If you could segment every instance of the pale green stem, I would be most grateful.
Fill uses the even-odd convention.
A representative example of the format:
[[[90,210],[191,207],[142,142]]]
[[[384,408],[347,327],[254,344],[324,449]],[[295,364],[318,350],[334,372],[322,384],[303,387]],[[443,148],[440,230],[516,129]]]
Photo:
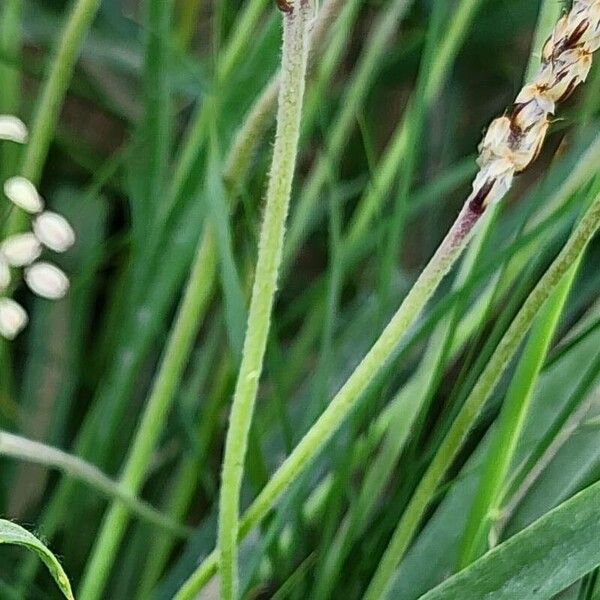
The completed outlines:
[[[471,236],[475,225],[480,219],[481,213],[474,211],[467,202],[444,240],[404,300],[387,327],[319,418],[272,477],[244,515],[239,532],[241,538],[245,537],[272,509],[292,482],[299,476],[342,425],[356,405],[362,394],[392,356],[403,336],[415,321],[447,273],[460,256]],[[209,555],[178,593],[177,600],[191,599],[215,572],[218,562],[218,554],[216,550]]]
[[[533,290],[506,332],[440,446],[432,462],[421,480],[394,533],[365,596],[365,600],[374,600],[382,598],[388,589],[397,566],[404,555],[419,525],[439,486],[478,417],[482,408],[528,332],[537,313],[571,267],[576,263],[600,225],[600,196],[598,196],[577,227],[555,260]]]
[[[247,175],[253,154],[271,124],[276,108],[280,82],[280,72],[277,72],[269,81],[248,112],[242,125],[236,133],[225,160],[223,177],[230,190],[234,193],[240,189]],[[343,4],[342,0],[327,0],[319,11],[315,25],[310,35],[309,65],[307,69],[311,70],[313,55],[318,55],[324,44],[329,27]]]
[[[146,521],[174,535],[187,537],[191,530],[180,525],[172,519],[164,515],[145,502],[139,500],[119,483],[112,480],[96,467],[75,456],[69,454],[54,447],[0,430],[0,455],[9,457],[61,470],[66,474],[83,482],[111,498],[116,498],[126,505],[130,511]]]
[[[225,446],[219,508],[219,545],[221,553],[221,597],[230,600],[236,600],[238,591],[237,572],[240,493],[249,434],[269,330],[282,252],[284,235],[297,153],[309,47],[309,26],[314,12],[310,0],[300,0],[293,4],[292,12],[284,13],[283,47],[276,134],[271,171],[267,190],[265,212],[260,238],[255,277],[241,362],[233,400]]]
[[[205,278],[214,276],[214,270],[210,264],[210,240],[212,236],[207,235],[199,245],[188,283],[154,384],[132,444],[119,483],[132,494],[136,494],[144,480],[147,469],[175,396],[175,392],[195,338],[209,298],[205,291],[212,286]],[[91,600],[101,597],[120,542],[124,534],[128,519],[128,509],[119,502],[113,502],[104,520],[87,565],[78,597],[84,600]]]
[[[226,159],[223,174],[223,178],[231,193],[236,194],[243,184],[256,148],[262,139],[271,122],[279,92],[280,76],[278,72],[269,82],[248,113],[241,128],[235,135]]]

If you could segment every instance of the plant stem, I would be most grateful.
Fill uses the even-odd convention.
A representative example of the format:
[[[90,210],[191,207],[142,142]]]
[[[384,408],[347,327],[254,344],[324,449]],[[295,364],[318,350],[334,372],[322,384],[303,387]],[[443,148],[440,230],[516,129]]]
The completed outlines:
[[[277,72],[268,82],[249,110],[241,126],[235,134],[226,158],[223,175],[225,181],[232,192],[237,192],[243,184],[247,175],[253,154],[270,125],[276,108],[280,82],[280,72]],[[309,40],[310,46],[308,71],[312,73],[314,61],[312,57],[319,54],[324,50],[323,46],[330,26],[345,3],[341,0],[326,0],[320,10]],[[331,67],[338,62],[341,43],[332,42],[326,56],[334,59],[330,62]],[[355,4],[361,0],[354,0]]]
[[[485,402],[493,391],[531,326],[535,316],[572,266],[576,263],[600,225],[600,195],[594,201],[557,257],[533,290],[506,332],[439,448],[433,460],[417,488],[394,533],[365,596],[365,600],[374,600],[383,597],[389,586],[395,570],[406,551],[418,526],[438,487],[454,460],[469,432],[476,421]]]
[[[50,63],[50,68],[37,106],[28,144],[27,144],[21,172],[23,176],[38,184],[58,120],[62,104],[67,91],[78,55],[84,38],[90,27],[100,5],[100,0],[74,0],[65,28],[61,33],[55,54]],[[12,211],[9,231],[16,231],[20,229],[24,216],[23,211]]]
[[[229,600],[237,597],[237,566],[240,493],[249,433],[264,358],[282,253],[284,235],[297,153],[308,56],[309,27],[313,12],[312,3],[308,0],[299,0],[293,4],[291,11],[284,14],[283,47],[276,136],[270,177],[267,191],[265,213],[260,238],[256,271],[240,368],[235,390],[226,440],[219,508],[219,544],[221,555],[221,597]]]
[[[330,403],[327,408],[272,477],[244,515],[239,532],[240,538],[244,538],[272,509],[289,486],[302,472],[341,426],[358,402],[362,394],[393,354],[400,340],[422,311],[424,307],[452,266],[457,261],[470,238],[474,227],[481,217],[481,213],[472,209],[471,205],[467,202],[444,240],[404,300],[396,313],[377,341]],[[178,593],[177,600],[185,600],[193,597],[215,572],[218,562],[218,554],[216,550],[207,557]]]
[[[59,469],[68,475],[84,482],[107,496],[117,498],[127,506],[129,510],[148,522],[176,536],[186,536],[191,532],[186,528],[181,526],[174,520],[162,514],[147,503],[139,500],[121,485],[111,479],[96,467],[75,456],[62,451],[54,447],[0,430],[0,455],[10,457],[40,465]]]
[[[215,271],[207,263],[212,259],[207,250],[210,236],[205,236],[199,246],[188,284],[149,399],[131,447],[120,481],[124,488],[134,494],[138,491],[143,481],[150,459],[163,428],[164,421],[172,404],[175,391],[197,332],[207,302],[209,298],[205,292],[211,287],[206,281],[206,276],[211,277]],[[100,598],[127,523],[128,509],[119,502],[113,502],[100,531],[84,574],[79,597],[83,600]]]

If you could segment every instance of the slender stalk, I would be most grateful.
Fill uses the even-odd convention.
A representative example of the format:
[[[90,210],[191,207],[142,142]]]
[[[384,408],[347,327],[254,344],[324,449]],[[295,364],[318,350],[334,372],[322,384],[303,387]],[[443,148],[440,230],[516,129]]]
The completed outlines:
[[[530,328],[536,315],[566,274],[578,260],[600,225],[600,194],[594,201],[557,257],[533,290],[505,334],[439,448],[433,460],[418,486],[394,533],[365,596],[365,600],[381,599],[388,589],[397,566],[404,555],[422,518],[444,477],[477,419],[484,404],[494,390],[499,380],[517,351]]]
[[[39,99],[21,170],[22,175],[37,184],[39,181],[57,123],[64,98],[68,89],[75,64],[85,36],[89,29],[100,5],[100,0],[74,0],[66,25],[60,36],[55,54],[49,64],[49,72]],[[17,210],[12,212],[9,227],[10,232],[19,230],[25,217],[22,211]]]
[[[223,176],[225,181],[232,192],[238,191],[246,177],[253,154],[258,145],[263,138],[272,121],[276,109],[281,75],[278,71],[269,81],[251,107],[246,116],[242,125],[236,133],[226,157]],[[321,52],[331,23],[335,19],[344,3],[340,0],[326,0],[320,9],[313,29],[310,35],[309,65],[307,70],[312,71],[313,62],[312,58]]]
[[[298,0],[284,15],[283,47],[276,136],[270,177],[267,190],[265,213],[260,238],[256,271],[240,368],[235,390],[226,440],[221,484],[219,520],[219,544],[221,555],[221,598],[233,599],[237,598],[237,574],[239,513],[240,493],[249,433],[263,363],[282,254],[283,242],[299,139],[301,115],[308,58],[309,27],[314,7],[309,0]]]
[[[188,284],[149,399],[134,438],[120,481],[121,485],[132,494],[137,493],[144,479],[151,456],[162,432],[164,421],[171,407],[177,386],[197,332],[208,298],[205,292],[207,288],[206,276],[211,276],[214,272],[207,263],[211,258],[207,251],[208,235],[199,246]],[[101,597],[112,564],[119,544],[124,534],[128,518],[128,509],[119,502],[113,502],[104,520],[87,565],[78,597],[84,600],[89,600]]]
[[[140,518],[174,535],[182,537],[189,535],[190,531],[169,517],[164,515],[145,502],[139,500],[120,484],[111,479],[96,467],[75,456],[62,451],[54,447],[0,430],[0,455],[9,457],[61,470],[66,474],[77,479],[98,490],[107,496],[119,499],[129,510]]]
[[[381,335],[319,418],[272,477],[244,515],[239,532],[241,538],[245,537],[272,509],[289,486],[311,462],[339,428],[354,408],[362,394],[391,357],[403,336],[416,319],[445,276],[461,254],[482,214],[471,202],[467,202],[446,237]],[[207,557],[178,593],[177,600],[191,599],[215,572],[218,562],[218,552],[215,551]]]
[[[74,0],[64,30],[61,32],[55,54],[49,62],[50,67],[37,107],[22,167],[22,175],[37,184],[41,176],[42,170],[58,120],[62,103],[67,92],[76,61],[79,55],[83,41],[90,27],[100,5],[100,0]]]

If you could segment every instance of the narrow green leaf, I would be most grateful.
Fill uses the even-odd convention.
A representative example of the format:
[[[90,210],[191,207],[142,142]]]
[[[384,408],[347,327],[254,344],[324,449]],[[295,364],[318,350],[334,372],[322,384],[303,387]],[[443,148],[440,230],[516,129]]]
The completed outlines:
[[[32,534],[25,529],[16,524],[0,518],[0,544],[11,544],[25,547],[38,555],[40,559],[44,562],[58,586],[66,598],[74,600],[74,596],[72,592],[69,580],[61,565],[53,553]]]

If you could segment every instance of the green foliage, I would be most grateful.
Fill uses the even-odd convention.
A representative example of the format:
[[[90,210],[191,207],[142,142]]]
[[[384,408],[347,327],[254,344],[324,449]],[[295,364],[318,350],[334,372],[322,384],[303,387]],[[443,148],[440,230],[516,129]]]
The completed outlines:
[[[74,600],[74,597],[69,580],[60,563],[53,553],[37,538],[25,529],[14,523],[2,519],[0,522],[0,544],[5,544],[21,546],[26,548],[38,556],[46,566],[54,579],[57,585],[66,598],[70,600]]]
[[[544,149],[505,200],[486,215],[457,265],[462,244],[440,268],[438,249],[470,191],[481,131],[513,101],[516,92],[537,67],[541,46],[566,3],[549,0],[442,0],[320,1],[332,18],[314,23],[315,41],[309,65],[280,271],[269,272],[269,298],[247,324],[254,279],[266,280],[257,259],[273,158],[283,16],[268,0],[69,0],[6,0],[0,4],[0,111],[18,114],[32,130],[29,146],[0,143],[0,183],[21,171],[37,181],[49,208],[66,215],[77,231],[77,245],[57,261],[72,280],[69,295],[52,304],[16,286],[16,299],[27,308],[30,324],[14,342],[0,344],[0,500],[3,517],[30,524],[51,543],[83,598],[146,599],[194,598],[198,589],[217,595],[219,503],[230,507],[220,528],[230,528],[227,584],[232,588],[237,557],[240,598],[363,598],[378,571],[384,585],[371,587],[372,596],[408,600],[423,598],[593,598],[599,594],[596,507],[599,474],[600,287],[598,239],[568,258],[572,269],[561,282],[547,278],[598,192],[600,153],[599,67],[555,115]],[[4,549],[0,596],[38,600],[59,597],[36,556]],[[257,385],[242,423],[229,430],[236,449],[220,484],[231,406],[248,327],[260,331],[266,352],[249,369]],[[14,212],[7,222],[3,195],[0,214],[2,233],[21,226]],[[235,537],[238,492],[241,529]]]

